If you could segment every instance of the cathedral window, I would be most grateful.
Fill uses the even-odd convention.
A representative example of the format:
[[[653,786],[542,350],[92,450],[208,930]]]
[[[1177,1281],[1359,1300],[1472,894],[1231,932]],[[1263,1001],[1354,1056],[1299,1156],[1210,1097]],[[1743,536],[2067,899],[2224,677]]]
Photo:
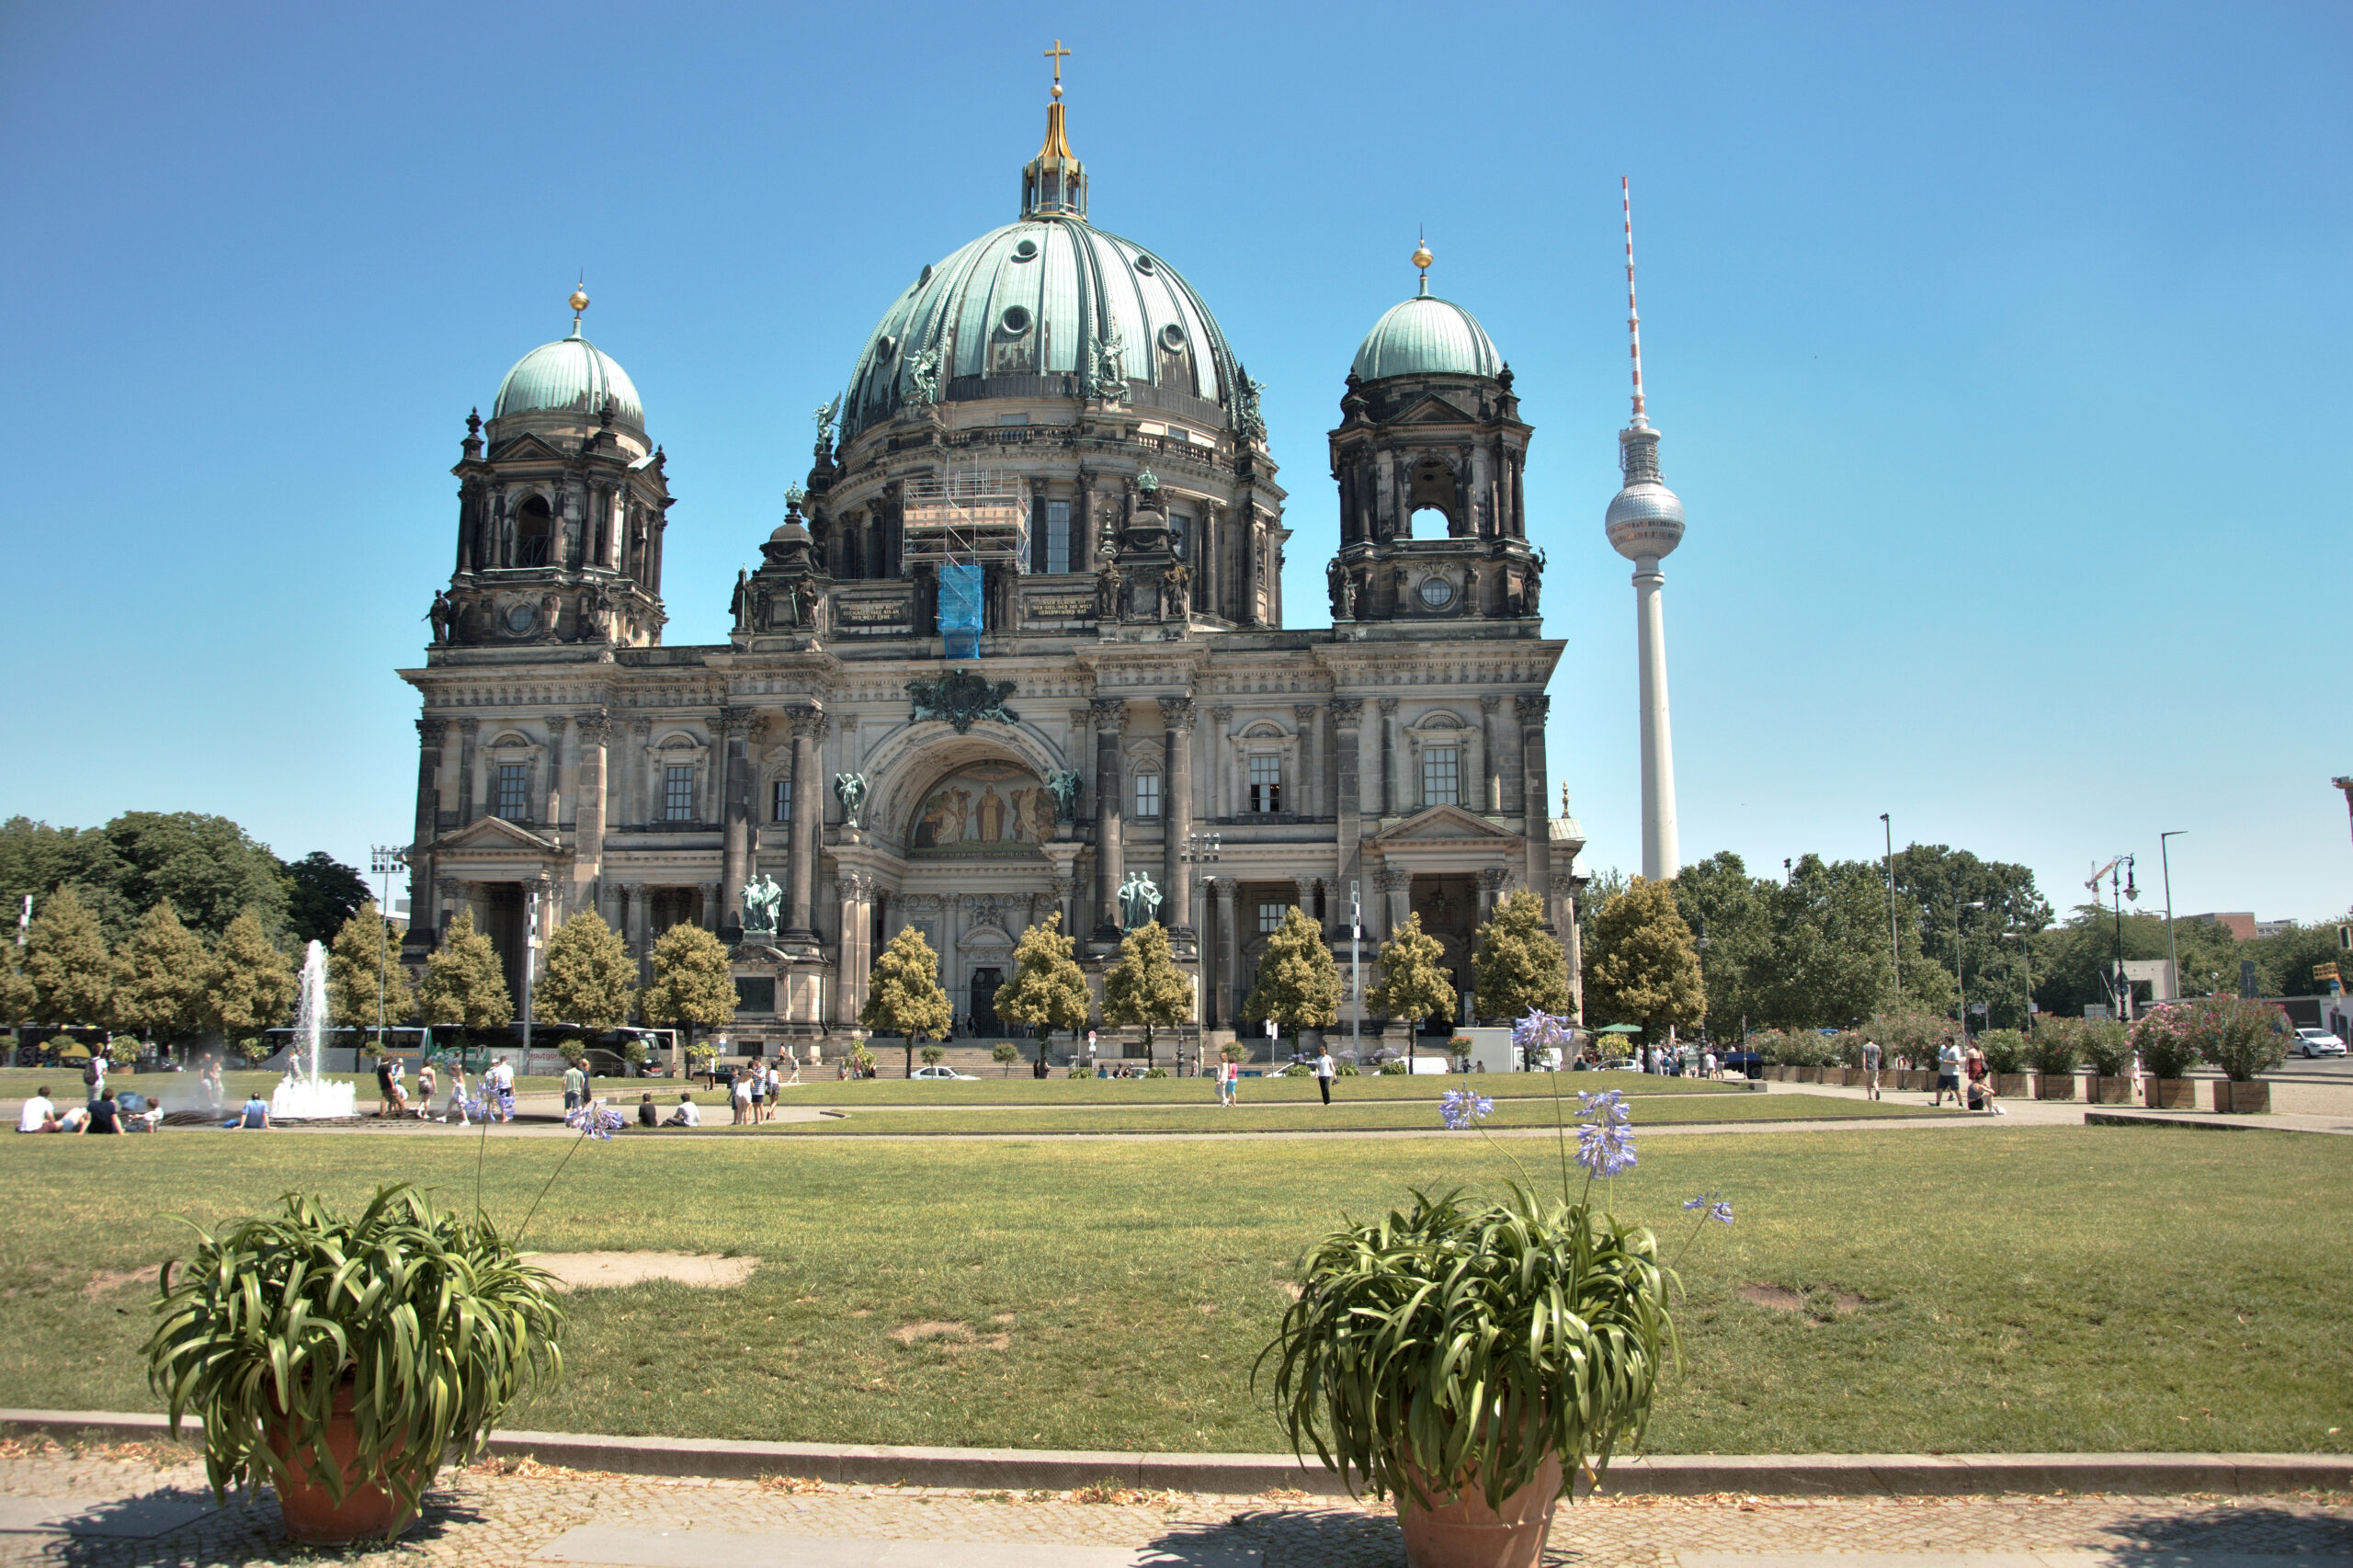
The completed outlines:
[[[1290,905],[1279,902],[1273,903],[1261,902],[1257,907],[1257,926],[1260,935],[1269,935],[1280,930],[1284,924]]]
[[[1435,507],[1424,506],[1415,509],[1410,517],[1408,536],[1416,539],[1441,539],[1449,536],[1449,523],[1445,512]]]
[[[1071,569],[1071,503],[1067,501],[1049,501],[1045,503],[1046,572],[1050,574],[1067,574]]]
[[[1189,543],[1192,519],[1188,514],[1172,513],[1170,517],[1171,543],[1174,554],[1179,561],[1190,561]]]
[[[521,567],[537,567],[549,565],[552,517],[550,506],[544,498],[533,495],[520,509],[517,517],[515,565]]]
[[[1248,775],[1247,810],[1254,813],[1273,813],[1281,811],[1281,759],[1279,755],[1255,754],[1247,758]]]
[[[501,764],[497,766],[494,813],[509,822],[528,821],[529,766],[525,764]]]
[[[1155,772],[1139,772],[1134,778],[1134,814],[1139,819],[1157,819],[1161,813],[1161,777]]]
[[[694,778],[695,768],[691,764],[680,765],[674,764],[665,766],[663,801],[663,820],[674,823],[688,823],[695,820]]]
[[[1421,759],[1423,800],[1425,805],[1459,804],[1460,777],[1460,751],[1454,746],[1428,746],[1422,749]]]
[[[772,781],[771,802],[771,821],[779,824],[790,822],[792,801],[792,780],[788,778]]]

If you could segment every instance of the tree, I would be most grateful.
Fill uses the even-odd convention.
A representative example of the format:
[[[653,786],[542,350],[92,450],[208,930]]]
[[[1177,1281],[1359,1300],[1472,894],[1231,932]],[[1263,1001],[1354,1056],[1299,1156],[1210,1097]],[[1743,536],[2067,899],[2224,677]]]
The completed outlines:
[[[328,957],[328,993],[330,1017],[335,1025],[373,1029],[379,1025],[379,980],[382,981],[381,1018],[387,1024],[404,1023],[415,1014],[416,1003],[407,972],[401,964],[391,931],[373,900],[366,900],[334,935]]]
[[[1589,927],[1585,949],[1585,995],[1586,1018],[1641,1025],[1646,1040],[1656,1040],[1671,1027],[1695,1028],[1706,1018],[1707,1002],[1691,932],[1677,911],[1671,883],[1636,876],[1624,892],[1603,908]]]
[[[1714,1020],[1714,1032],[1722,1035],[1736,1028],[1743,1018],[1763,1024],[1767,1013],[1759,998],[1752,994],[1752,983],[1769,975],[1775,937],[1773,914],[1768,896],[1771,883],[1749,876],[1740,855],[1723,850],[1683,869],[1672,882],[1677,906],[1687,926],[1706,938],[1700,960],[1709,1017]]]
[[[1424,933],[1416,912],[1381,945],[1377,960],[1383,978],[1367,993],[1367,1000],[1376,1013],[1409,1024],[1409,1031],[1432,1016],[1441,1016],[1451,1023],[1456,1011],[1456,993],[1451,973],[1444,965],[1444,946],[1435,937]]]
[[[1154,1028],[1179,1025],[1193,1017],[1193,987],[1189,977],[1174,964],[1166,926],[1154,921],[1131,931],[1122,940],[1120,960],[1105,974],[1103,1017],[1109,1023],[1143,1025],[1147,1066],[1153,1062]]]
[[[476,1029],[510,1023],[516,1016],[499,957],[489,937],[476,930],[470,909],[450,922],[440,946],[427,958],[424,980],[416,994],[417,1015],[427,1024]]]
[[[13,1029],[32,1016],[35,1008],[35,992],[32,983],[20,964],[20,951],[13,942],[0,941],[0,1025]]]
[[[143,1037],[168,1043],[181,1040],[201,1030],[206,1020],[208,956],[202,943],[180,922],[168,899],[153,905],[116,956],[111,1010],[115,1018]]]
[[[656,942],[653,957],[654,979],[640,996],[641,1010],[650,1022],[687,1028],[689,1046],[697,1025],[714,1027],[731,1023],[735,1013],[736,993],[726,948],[711,933],[690,922],[671,926]]]
[[[2313,978],[2314,966],[2336,962],[2347,973],[2347,956],[2339,949],[2336,932],[2339,924],[2353,923],[2353,911],[2338,919],[2317,923],[2291,923],[2275,933],[2235,947],[2206,938],[2227,956],[2227,973],[2221,977],[2221,983],[2204,985],[2203,990],[2226,989],[2235,994],[2239,982],[2237,959],[2251,959],[2256,963],[2258,994],[2272,996],[2304,996],[2324,994],[2326,985]],[[2194,966],[2188,937],[2203,924],[2209,932],[2224,932],[2219,924],[2178,923],[2185,994],[2197,994],[2188,978]],[[2211,967],[2221,970],[2226,966],[2218,961]]]
[[[105,890],[108,905],[97,912],[117,941],[126,936],[141,912],[167,898],[190,929],[216,943],[234,919],[250,911],[267,937],[274,940],[283,930],[289,891],[284,867],[270,851],[228,818],[190,812],[165,813],[135,812],[121,814],[97,831],[81,884]]]
[[[901,1034],[906,1045],[906,1072],[912,1075],[915,1043],[921,1038],[945,1035],[952,1023],[952,1010],[938,978],[938,960],[917,927],[906,925],[892,938],[870,972],[868,997],[860,1014],[861,1023],[873,1032]]]
[[[260,915],[250,909],[231,921],[214,946],[207,974],[205,1010],[208,1021],[219,1027],[231,1041],[250,1041],[268,1028],[287,1026],[294,1010],[299,986],[298,975],[283,953],[267,939]]]
[[[58,891],[40,904],[28,934],[24,970],[35,992],[35,1010],[42,1023],[100,1026],[107,1020],[112,986],[111,965],[98,920],[70,886]]]
[[[937,1065],[944,1061],[946,1053],[945,1048],[936,1044],[926,1044],[922,1049],[920,1053],[926,1065]]]
[[[1011,1065],[1019,1059],[1020,1053],[1018,1048],[1009,1041],[998,1041],[992,1047],[992,1060],[997,1062],[1004,1070],[1005,1075],[1009,1077]]]
[[[1871,1015],[1892,997],[1885,882],[1875,867],[1860,862],[1827,863],[1809,853],[1799,860],[1785,882],[1767,885],[1762,899],[1769,914],[1773,937],[1769,958],[1745,983],[1752,1017],[1779,1028],[1843,1028]]]
[[[627,1020],[637,971],[623,940],[593,908],[584,907],[562,922],[549,938],[533,994],[535,1016],[600,1030],[617,1028]]]
[[[1287,913],[1282,926],[1269,937],[1260,957],[1256,980],[1240,1012],[1246,1020],[1271,1020],[1293,1029],[1327,1027],[1336,1022],[1343,986],[1318,923],[1294,904]]]
[[[1474,1012],[1481,1017],[1517,1019],[1535,1009],[1567,1017],[1575,1008],[1561,942],[1545,929],[1543,903],[1529,890],[1519,887],[1500,903],[1476,934],[1477,951],[1473,960]]]
[[[1085,975],[1073,958],[1074,940],[1061,932],[1062,915],[1058,911],[1044,923],[1030,926],[1023,934],[1016,949],[1017,973],[1010,983],[1000,988],[995,995],[995,1008],[1001,1017],[1041,1029],[1040,1051],[1042,1058],[1052,1029],[1069,1029],[1074,1038],[1086,1028],[1093,1004]]]
[[[289,934],[297,944],[316,940],[332,943],[360,907],[372,903],[367,882],[357,869],[337,861],[324,852],[314,850],[300,860],[286,864],[285,875],[289,890],[287,915]]]

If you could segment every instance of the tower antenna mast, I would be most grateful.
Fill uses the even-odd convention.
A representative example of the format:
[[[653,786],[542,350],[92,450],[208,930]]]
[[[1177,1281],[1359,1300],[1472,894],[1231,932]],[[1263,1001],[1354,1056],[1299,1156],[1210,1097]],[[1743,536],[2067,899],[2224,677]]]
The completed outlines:
[[[1621,175],[1621,200],[1623,207],[1627,283],[1628,287],[1632,390],[1632,424],[1638,427],[1647,426],[1642,373],[1642,358],[1635,284],[1635,267],[1631,232],[1630,179]]]

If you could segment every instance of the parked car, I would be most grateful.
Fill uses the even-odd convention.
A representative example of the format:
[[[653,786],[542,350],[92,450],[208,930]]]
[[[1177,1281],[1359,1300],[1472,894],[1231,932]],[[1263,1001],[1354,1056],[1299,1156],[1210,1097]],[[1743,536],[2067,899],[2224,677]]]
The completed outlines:
[[[2312,1028],[2298,1028],[2291,1050],[2294,1054],[2309,1059],[2320,1057],[2340,1057],[2347,1054],[2347,1048],[2345,1042],[2327,1030]]]
[[[911,1075],[913,1079],[924,1081],[979,1081],[977,1075],[961,1074],[946,1065],[927,1065],[915,1069]]]
[[[1752,1079],[1762,1078],[1764,1064],[1761,1054],[1748,1051],[1734,1051],[1725,1053],[1721,1060],[1722,1068],[1727,1077],[1743,1076]]]

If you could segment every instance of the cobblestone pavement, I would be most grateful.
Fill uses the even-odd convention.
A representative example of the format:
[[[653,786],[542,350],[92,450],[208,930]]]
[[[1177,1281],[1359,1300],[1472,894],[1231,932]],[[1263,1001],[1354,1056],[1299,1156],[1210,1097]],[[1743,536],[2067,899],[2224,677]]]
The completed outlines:
[[[857,1555],[855,1543],[904,1543],[887,1553],[890,1562],[1245,1563],[1269,1568],[1391,1568],[1404,1560],[1390,1510],[1288,1493],[1245,1497],[1118,1490],[1048,1493],[847,1486],[776,1478],[761,1482],[649,1478],[563,1471],[527,1460],[495,1460],[443,1477],[420,1522],[392,1547],[315,1554],[287,1542],[271,1499],[216,1509],[187,1449],[135,1443],[67,1447],[39,1439],[0,1439],[0,1565],[69,1568],[252,1568],[297,1563],[502,1565],[569,1562],[647,1564],[881,1561]],[[2165,1498],[2064,1494],[1990,1498],[1761,1499],[1750,1497],[1592,1499],[1560,1512],[1546,1562],[1723,1568],[1728,1558],[1762,1565],[1831,1555],[1926,1562],[1960,1555],[1990,1568],[2036,1561],[2152,1568],[2254,1557],[2272,1564],[2353,1562],[2353,1494]]]

